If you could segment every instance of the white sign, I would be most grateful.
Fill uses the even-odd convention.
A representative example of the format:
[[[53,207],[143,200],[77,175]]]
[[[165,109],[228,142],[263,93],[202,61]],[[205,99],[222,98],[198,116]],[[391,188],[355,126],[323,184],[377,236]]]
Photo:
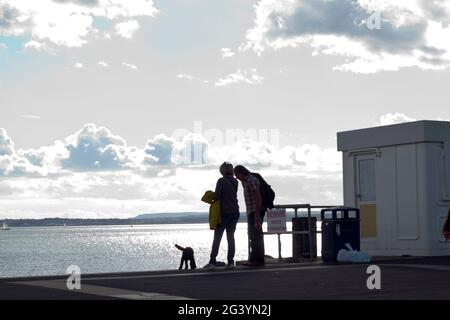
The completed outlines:
[[[286,210],[284,209],[273,209],[267,211],[267,232],[272,233],[279,233],[286,232]]]

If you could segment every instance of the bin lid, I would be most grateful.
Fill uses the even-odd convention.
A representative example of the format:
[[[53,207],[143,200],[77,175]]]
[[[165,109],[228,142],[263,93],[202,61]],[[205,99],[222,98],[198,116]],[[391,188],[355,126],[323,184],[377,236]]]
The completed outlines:
[[[337,206],[339,207],[334,207],[321,210],[321,220],[324,221],[350,221],[359,220],[360,218],[360,210],[357,208],[345,206]],[[350,217],[350,216],[353,212],[354,213],[355,217]],[[326,217],[326,215],[328,215],[331,214],[331,217]],[[338,218],[338,214],[339,212],[339,216]]]
[[[359,210],[359,208],[346,206],[338,206],[336,207],[325,208],[320,211],[322,212],[331,211],[344,211]]]

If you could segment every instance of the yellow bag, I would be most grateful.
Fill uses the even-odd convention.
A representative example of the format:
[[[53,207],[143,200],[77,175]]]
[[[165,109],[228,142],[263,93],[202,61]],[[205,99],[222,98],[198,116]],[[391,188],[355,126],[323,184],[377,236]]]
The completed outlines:
[[[201,199],[202,201],[207,203],[210,204],[209,213],[209,222],[210,228],[211,230],[215,230],[217,226],[221,221],[221,212],[220,201],[216,200],[214,200],[214,192],[209,190],[205,192],[205,193]]]

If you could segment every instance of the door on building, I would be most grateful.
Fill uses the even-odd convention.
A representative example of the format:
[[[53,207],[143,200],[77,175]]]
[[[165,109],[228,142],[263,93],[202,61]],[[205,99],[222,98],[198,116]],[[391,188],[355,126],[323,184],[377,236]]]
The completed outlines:
[[[377,234],[376,221],[376,188],[375,177],[376,179],[375,170],[375,154],[356,155],[356,203],[360,210],[360,218],[361,238],[376,238]]]

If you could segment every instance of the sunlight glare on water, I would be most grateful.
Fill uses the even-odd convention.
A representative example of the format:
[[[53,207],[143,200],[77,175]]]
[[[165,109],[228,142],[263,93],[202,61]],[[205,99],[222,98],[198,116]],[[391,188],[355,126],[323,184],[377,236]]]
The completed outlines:
[[[180,263],[181,251],[177,250],[173,245],[178,244],[184,247],[189,246],[194,248],[197,267],[202,267],[208,263],[213,237],[213,231],[209,229],[208,224],[169,224],[165,225],[113,226],[78,227],[50,227],[12,228],[8,231],[0,232],[0,277],[64,274],[69,265],[78,265],[83,273],[142,271],[170,269],[177,269]],[[246,260],[248,252],[247,243],[247,223],[239,223],[235,234],[236,244],[236,253],[235,260]],[[265,235],[266,255],[278,258],[277,235]],[[282,235],[282,257],[292,257],[292,235]],[[226,237],[224,233],[217,261],[226,262],[227,245]],[[320,254],[320,237],[318,237],[318,253]],[[288,231],[291,227],[288,222]]]

